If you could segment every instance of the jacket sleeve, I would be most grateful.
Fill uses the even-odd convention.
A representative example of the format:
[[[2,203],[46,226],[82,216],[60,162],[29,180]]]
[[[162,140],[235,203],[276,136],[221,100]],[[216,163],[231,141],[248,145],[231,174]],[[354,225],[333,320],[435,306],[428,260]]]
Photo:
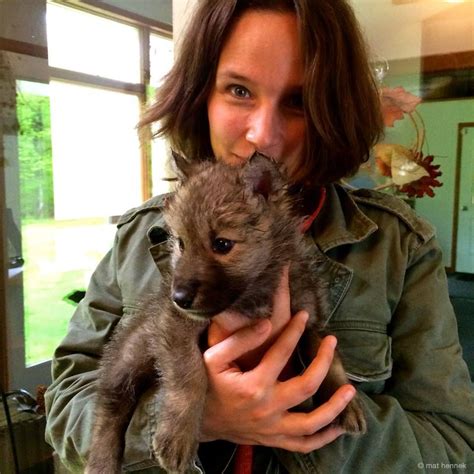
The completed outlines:
[[[83,472],[91,439],[99,362],[104,346],[110,337],[115,326],[124,313],[123,297],[118,275],[119,237],[116,237],[115,245],[98,266],[91,279],[86,295],[77,308],[71,320],[67,335],[55,352],[52,363],[52,382],[45,395],[47,413],[46,440],[54,448],[64,465],[73,472]],[[151,428],[154,419],[157,394],[150,392],[142,397],[127,431],[124,464],[136,468],[151,465]]]
[[[311,473],[337,472],[344,473],[364,473],[385,472],[389,473],[458,472],[463,473],[474,472],[474,393],[466,364],[462,358],[454,312],[448,297],[446,277],[438,244],[434,238],[413,251],[406,273],[403,293],[394,312],[389,330],[392,342],[392,375],[386,382],[384,390],[380,394],[360,393],[368,421],[368,433],[359,437],[343,436],[323,449],[304,455],[293,453],[279,453],[285,464],[299,467],[302,472]]]

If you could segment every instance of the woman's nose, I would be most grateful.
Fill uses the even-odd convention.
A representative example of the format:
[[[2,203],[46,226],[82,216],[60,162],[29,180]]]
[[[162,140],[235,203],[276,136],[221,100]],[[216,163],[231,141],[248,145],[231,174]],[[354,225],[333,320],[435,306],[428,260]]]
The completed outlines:
[[[258,151],[269,156],[277,156],[279,145],[281,138],[283,126],[282,119],[273,107],[260,107],[252,112],[248,125],[248,128],[246,134],[246,140]]]

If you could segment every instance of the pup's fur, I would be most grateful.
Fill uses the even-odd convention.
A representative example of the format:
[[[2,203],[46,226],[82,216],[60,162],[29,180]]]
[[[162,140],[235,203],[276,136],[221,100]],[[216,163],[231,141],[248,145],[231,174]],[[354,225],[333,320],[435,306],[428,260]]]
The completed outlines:
[[[171,273],[164,276],[157,297],[144,312],[129,320],[125,319],[105,349],[99,384],[96,419],[88,465],[88,473],[120,473],[125,431],[140,394],[154,381],[158,383],[162,398],[153,444],[155,457],[167,471],[183,474],[196,456],[201,419],[207,388],[207,378],[198,342],[211,317],[228,308],[251,318],[265,318],[271,314],[272,299],[279,282],[284,266],[290,263],[290,287],[292,311],[307,310],[310,315],[305,336],[307,355],[313,358],[319,346],[321,329],[318,320],[326,321],[325,288],[318,276],[318,267],[300,230],[301,219],[294,211],[294,200],[289,196],[285,182],[276,165],[266,158],[256,155],[243,167],[230,167],[220,162],[186,166],[182,159],[175,157],[185,175],[184,183],[167,204],[165,218],[171,234]],[[365,419],[358,401],[354,399],[336,421],[351,433],[363,433],[366,428]],[[318,403],[328,399],[338,387],[347,382],[341,362],[336,355],[326,380],[318,391]]]

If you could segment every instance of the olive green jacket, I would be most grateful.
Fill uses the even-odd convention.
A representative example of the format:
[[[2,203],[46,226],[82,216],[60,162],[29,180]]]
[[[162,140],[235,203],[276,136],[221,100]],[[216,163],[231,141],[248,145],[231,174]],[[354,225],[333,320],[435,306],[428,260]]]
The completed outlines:
[[[339,186],[329,186],[326,204],[310,230],[330,291],[330,312],[327,329],[337,336],[339,350],[348,375],[360,392],[368,420],[368,434],[359,437],[343,436],[324,448],[306,455],[268,448],[257,449],[258,473],[379,473],[474,472],[474,394],[466,365],[462,358],[454,312],[448,297],[446,276],[433,228],[398,199],[371,191],[348,192]],[[166,245],[163,241],[162,199],[158,197],[127,213],[120,220],[114,246],[102,261],[93,275],[85,297],[72,318],[67,335],[55,353],[53,364],[53,382],[46,393],[47,417],[46,438],[70,470],[82,472],[91,436],[98,365],[104,345],[120,319],[140,310],[147,296],[155,292],[160,280],[159,268],[167,262]],[[152,460],[151,449],[154,426],[158,417],[159,393],[149,391],[142,398],[127,431],[124,460],[126,469],[161,473]],[[205,472],[223,472],[232,452],[207,442],[200,450],[201,463],[214,466]],[[204,471],[199,460],[195,472]]]

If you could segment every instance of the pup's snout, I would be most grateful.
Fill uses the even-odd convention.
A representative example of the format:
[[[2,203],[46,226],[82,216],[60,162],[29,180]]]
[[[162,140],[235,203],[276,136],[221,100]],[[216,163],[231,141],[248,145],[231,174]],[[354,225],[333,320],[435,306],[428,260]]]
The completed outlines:
[[[181,284],[174,286],[172,294],[172,299],[176,305],[183,309],[191,309],[198,290],[199,284],[196,280],[185,284]]]

